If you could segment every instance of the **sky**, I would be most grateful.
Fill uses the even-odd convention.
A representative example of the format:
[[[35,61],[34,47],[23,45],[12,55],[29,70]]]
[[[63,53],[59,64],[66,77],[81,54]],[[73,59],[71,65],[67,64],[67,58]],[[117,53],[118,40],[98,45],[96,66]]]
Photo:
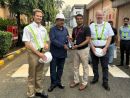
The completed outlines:
[[[87,4],[91,1],[93,0],[63,0],[65,3],[63,7],[63,9],[66,5],[70,5],[73,6],[75,4]]]

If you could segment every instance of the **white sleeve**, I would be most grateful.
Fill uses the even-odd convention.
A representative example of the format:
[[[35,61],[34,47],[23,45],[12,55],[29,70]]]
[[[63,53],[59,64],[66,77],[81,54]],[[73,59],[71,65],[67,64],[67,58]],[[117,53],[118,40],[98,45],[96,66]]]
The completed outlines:
[[[27,41],[31,41],[31,38],[29,30],[28,30],[26,26],[23,31],[23,35],[22,40],[23,42]]]
[[[47,30],[45,28],[45,40],[48,41],[49,41],[49,38]]]
[[[108,30],[108,36],[114,36],[114,33],[112,28],[110,24],[108,23],[107,22]]]

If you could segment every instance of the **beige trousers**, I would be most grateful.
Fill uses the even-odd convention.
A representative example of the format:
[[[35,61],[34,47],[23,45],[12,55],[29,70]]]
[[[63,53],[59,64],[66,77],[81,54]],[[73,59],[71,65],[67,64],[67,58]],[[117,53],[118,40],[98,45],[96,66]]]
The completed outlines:
[[[87,48],[79,50],[74,50],[74,57],[73,61],[74,69],[74,81],[75,83],[79,83],[80,82],[79,77],[79,67],[80,63],[82,63],[83,69],[83,77],[81,77],[82,83],[83,85],[87,85],[88,81],[88,73],[89,75],[88,63],[89,49],[90,48]]]
[[[42,93],[43,91],[43,80],[45,76],[46,71],[47,73],[48,67],[49,66],[44,66],[44,63],[40,63],[38,62],[39,58],[39,57],[30,50],[26,50],[28,51],[28,60],[29,66],[29,70],[28,74],[29,72],[28,81],[28,88],[27,95],[30,97],[35,95],[35,91],[36,92]]]

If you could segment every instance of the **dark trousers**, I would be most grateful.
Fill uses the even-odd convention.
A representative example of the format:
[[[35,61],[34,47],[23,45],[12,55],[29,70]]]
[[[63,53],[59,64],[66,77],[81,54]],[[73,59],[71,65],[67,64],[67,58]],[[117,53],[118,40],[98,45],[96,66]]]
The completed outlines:
[[[99,61],[100,60],[102,68],[103,76],[103,82],[108,82],[108,65],[109,59],[109,55],[108,50],[105,56],[101,57],[94,56],[96,55],[91,51],[93,50],[90,50],[91,54],[92,62],[93,67],[94,79],[98,79],[99,77],[98,69]]]
[[[65,58],[61,58],[53,57],[53,59],[50,64],[50,68],[51,80],[51,85],[56,85],[61,84],[61,79],[63,72],[64,65],[65,61]]]
[[[126,53],[126,63],[124,64],[129,65],[129,61],[130,47],[130,40],[121,40],[120,43],[120,50],[121,56],[120,54],[121,62],[120,62],[122,66],[124,63],[124,53]]]

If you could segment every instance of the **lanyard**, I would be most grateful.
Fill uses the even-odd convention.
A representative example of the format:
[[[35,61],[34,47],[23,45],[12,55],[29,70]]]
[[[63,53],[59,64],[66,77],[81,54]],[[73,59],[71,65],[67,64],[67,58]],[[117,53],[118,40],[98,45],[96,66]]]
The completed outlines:
[[[82,31],[81,28],[82,30],[82,27],[78,29],[77,27],[74,34],[75,34],[75,38],[76,40],[79,35],[80,31]]]
[[[95,28],[96,36],[95,40],[104,40],[103,37],[104,30],[105,30],[106,23],[105,21],[101,34],[100,38],[98,35],[98,30],[96,24],[95,22]]]
[[[30,25],[28,27],[32,34],[36,45],[38,49],[42,49],[41,48],[36,37],[36,35],[34,31]],[[46,43],[47,39],[47,34],[45,37],[45,40],[43,36],[43,39],[44,43]]]

